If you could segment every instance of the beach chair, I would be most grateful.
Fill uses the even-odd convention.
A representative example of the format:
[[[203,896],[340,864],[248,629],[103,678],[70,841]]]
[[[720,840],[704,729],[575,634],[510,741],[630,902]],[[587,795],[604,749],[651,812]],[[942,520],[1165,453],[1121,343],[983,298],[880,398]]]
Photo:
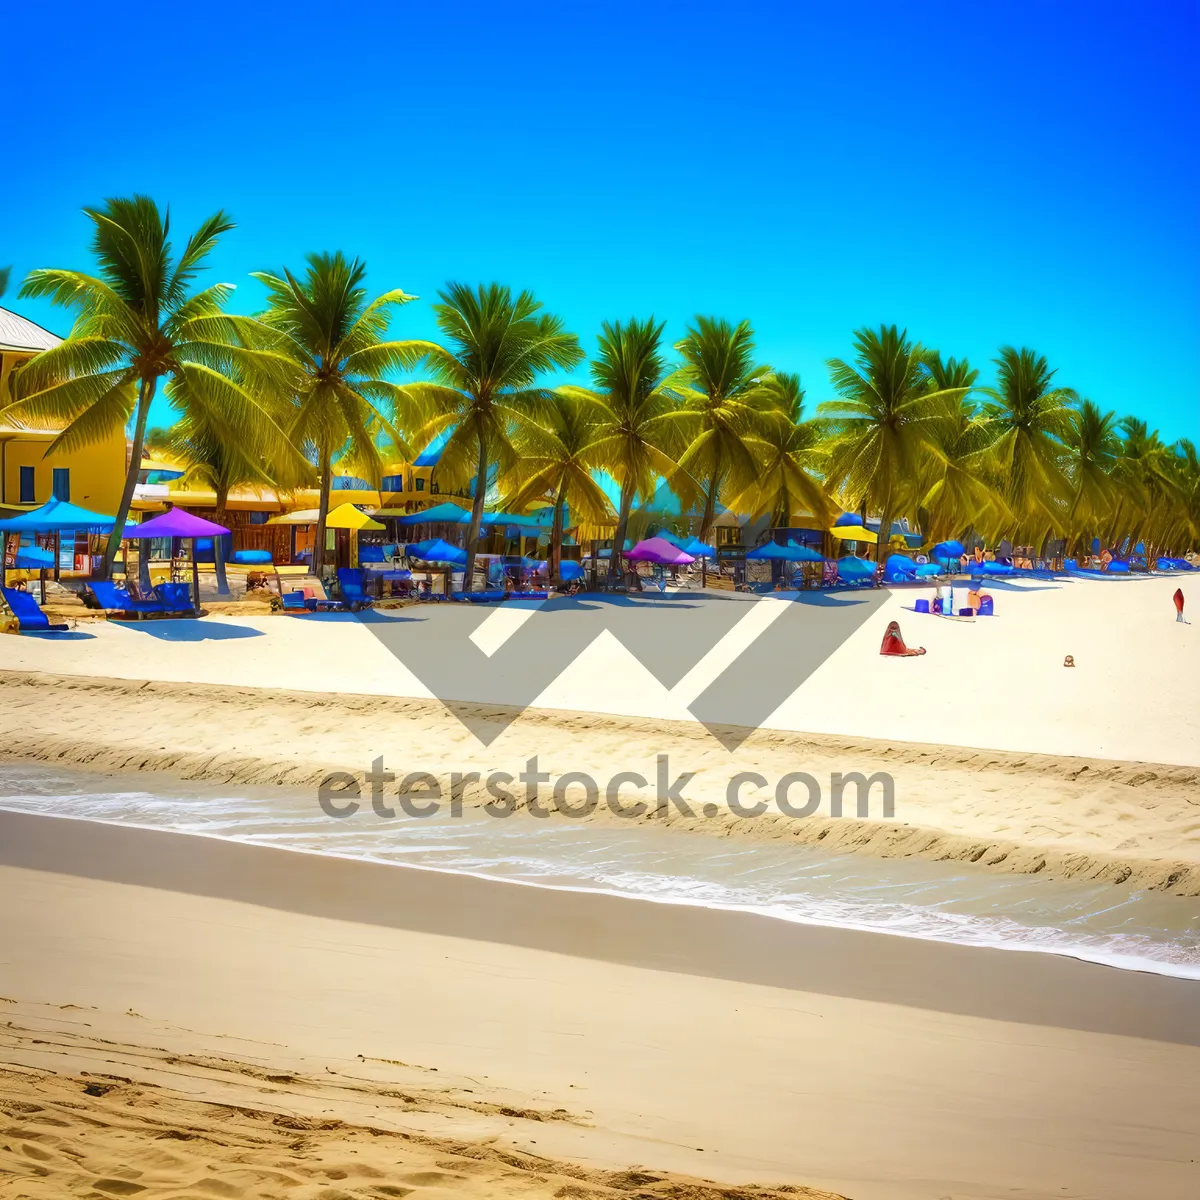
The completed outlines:
[[[308,601],[313,599],[312,588],[292,589],[282,595],[283,610],[287,612],[308,612]]]
[[[352,612],[365,607],[371,607],[374,603],[373,598],[368,595],[364,586],[363,572],[359,569],[351,568],[338,568],[337,575],[342,599],[349,607]]]
[[[136,617],[163,614],[166,610],[160,600],[146,600],[134,599],[126,589],[118,587],[110,581],[93,581],[88,585],[100,608],[107,612]]]
[[[192,600],[189,585],[185,582],[165,582],[155,586],[154,593],[164,614],[184,616],[197,616],[196,607]]]
[[[2,588],[3,596],[12,614],[17,618],[19,633],[51,633],[66,632],[70,627],[66,624],[52,624],[42,611],[34,597],[27,592],[18,589]]]

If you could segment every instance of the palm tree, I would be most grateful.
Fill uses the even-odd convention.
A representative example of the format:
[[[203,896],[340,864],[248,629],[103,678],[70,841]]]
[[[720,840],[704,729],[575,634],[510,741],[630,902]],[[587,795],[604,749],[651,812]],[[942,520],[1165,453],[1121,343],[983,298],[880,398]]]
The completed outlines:
[[[585,398],[562,389],[552,394],[549,427],[539,430],[527,453],[521,453],[510,477],[499,481],[505,496],[504,507],[520,512],[531,502],[547,499],[554,508],[550,542],[549,573],[552,582],[559,582],[565,511],[569,501],[575,525],[581,529],[612,524],[613,512],[606,494],[590,475],[598,436],[602,434],[606,415],[603,407]]]
[[[1044,357],[1030,349],[1005,346],[997,359],[997,388],[982,389],[990,400],[984,407],[994,436],[991,451],[994,464],[1005,480],[1005,498],[1017,525],[1013,532],[1024,537],[1047,536],[1054,529],[1062,528],[1070,490],[1063,468],[1065,448],[1073,427],[1073,410],[1078,398],[1071,389],[1051,386],[1055,372]]]
[[[805,394],[798,375],[780,372],[773,376],[773,386],[778,390],[777,409],[769,412],[761,433],[749,443],[759,462],[757,478],[743,493],[733,498],[732,506],[754,518],[770,513],[772,525],[777,528],[789,526],[794,513],[807,510],[823,528],[832,518],[830,502],[822,485],[814,476],[824,464],[817,423],[804,420],[803,409]]]
[[[678,465],[703,484],[704,500],[699,533],[701,541],[707,541],[714,521],[717,501],[723,492],[731,497],[743,493],[756,479],[758,463],[753,443],[762,438],[768,426],[780,412],[783,401],[770,367],[754,363],[754,333],[748,320],[734,326],[728,320],[697,316],[676,347],[684,362],[676,378],[682,402],[678,410],[664,418],[683,447]]]
[[[1117,423],[1122,437],[1113,474],[1121,489],[1121,499],[1110,525],[1109,543],[1117,546],[1127,535],[1131,546],[1144,540],[1148,561],[1152,561],[1153,548],[1162,544],[1172,528],[1187,511],[1188,501],[1177,482],[1177,466],[1173,449],[1163,444],[1157,431],[1150,431],[1145,420],[1125,416]]]
[[[268,289],[268,306],[260,320],[280,337],[279,349],[293,364],[289,437],[309,455],[317,470],[320,494],[312,567],[316,574],[324,567],[326,525],[335,463],[378,489],[383,465],[379,442],[389,439],[399,453],[411,458],[411,450],[388,415],[401,394],[396,384],[383,378],[387,373],[413,368],[432,347],[426,342],[388,340],[392,312],[415,298],[399,290],[387,291],[369,302],[363,283],[367,269],[360,259],[349,260],[340,252],[307,255],[307,270],[299,277],[285,269],[280,275],[264,272],[254,274]]]
[[[956,536],[971,528],[980,531],[999,523],[1007,512],[991,471],[987,453],[991,438],[987,423],[970,397],[980,374],[965,358],[943,360],[939,352],[929,352],[926,362],[933,388],[946,398],[933,407],[933,414],[924,431],[925,441],[912,481],[910,508],[915,499],[916,514],[927,541],[935,542]]]
[[[474,495],[468,534],[464,589],[470,591],[490,472],[494,466],[502,477],[512,471],[518,459],[517,438],[526,453],[549,453],[554,440],[544,427],[554,422],[552,394],[536,382],[543,373],[576,366],[585,358],[575,335],[565,330],[562,319],[542,311],[542,306],[528,290],[514,297],[509,288],[495,283],[473,289],[460,283],[448,283],[433,311],[447,346],[429,345],[425,362],[433,380],[404,385],[399,401],[409,429],[418,429],[422,440],[451,429],[438,463],[439,475],[453,486],[474,480]]]
[[[818,410],[830,444],[827,482],[842,493],[848,507],[879,512],[880,520],[877,557],[881,562],[887,550],[892,523],[908,480],[914,478],[922,456],[931,446],[936,422],[945,419],[948,406],[965,395],[965,386],[939,387],[932,375],[927,352],[908,339],[907,333],[892,325],[873,330],[865,327],[855,332],[855,357],[852,364],[835,358],[827,362],[839,399],[821,404]]]
[[[660,346],[664,323],[633,318],[625,322],[603,322],[598,339],[598,351],[589,368],[596,391],[570,387],[559,389],[562,393],[598,407],[604,416],[588,455],[589,464],[610,474],[620,488],[610,572],[618,573],[634,499],[649,500],[661,480],[666,480],[685,505],[695,500],[692,481],[665,449],[668,432],[662,419],[677,408],[678,400],[669,388],[666,363]]]
[[[0,298],[6,293],[10,277],[11,267],[7,266],[0,269]]]
[[[263,345],[262,329],[251,319],[222,312],[233,285],[220,284],[192,293],[194,278],[221,235],[234,227],[223,211],[207,219],[187,241],[179,257],[173,259],[169,218],[148,196],[107,200],[101,207],[83,209],[94,226],[92,249],[98,261],[98,276],[70,270],[36,270],[25,280],[20,295],[47,299],[77,313],[71,333],[61,344],[34,357],[14,373],[11,403],[3,411],[12,418],[50,422],[62,429],[46,452],[70,451],[112,435],[133,420],[132,446],[122,496],[106,552],[103,573],[110,575],[137,482],[148,415],[160,381],[165,379],[165,397],[176,411],[243,443],[248,453],[258,453],[280,433],[259,398],[262,388],[278,383],[288,368],[285,360]]]
[[[1068,528],[1080,551],[1090,547],[1091,535],[1100,532],[1115,502],[1115,489],[1112,476],[1120,447],[1116,429],[1116,415],[1112,412],[1102,412],[1091,400],[1083,399],[1072,415],[1071,426],[1066,439],[1068,454],[1066,469],[1071,488],[1071,499],[1068,514]]]

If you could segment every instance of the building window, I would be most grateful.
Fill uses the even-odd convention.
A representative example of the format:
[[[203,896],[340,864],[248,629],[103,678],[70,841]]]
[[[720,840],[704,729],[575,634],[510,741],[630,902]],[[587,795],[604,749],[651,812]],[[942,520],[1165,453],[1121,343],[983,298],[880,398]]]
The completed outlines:
[[[381,490],[385,492],[404,492],[404,480],[402,475],[383,476],[381,483],[382,485]]]
[[[425,490],[425,481],[422,477],[415,480],[415,490],[420,492]]]
[[[70,501],[70,468],[53,468],[52,491],[54,499],[64,502]]]
[[[264,525],[268,522],[270,514],[265,511],[250,511],[248,515],[248,523],[251,525]]]
[[[20,486],[20,504],[35,504],[35,475],[33,466],[21,466],[19,474]]]

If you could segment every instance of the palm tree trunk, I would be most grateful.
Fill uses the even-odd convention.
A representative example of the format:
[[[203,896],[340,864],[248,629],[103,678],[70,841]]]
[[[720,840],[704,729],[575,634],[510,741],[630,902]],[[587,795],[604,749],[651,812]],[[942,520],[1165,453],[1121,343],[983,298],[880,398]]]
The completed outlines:
[[[556,585],[561,584],[561,567],[564,513],[567,488],[565,481],[559,489],[556,499],[551,535],[549,569],[549,581]]]
[[[320,466],[320,486],[318,516],[313,549],[312,568],[314,576],[319,577],[325,564],[326,522],[330,499],[332,470],[331,453],[322,451]]]
[[[710,545],[709,536],[715,517],[715,506],[723,472],[721,465],[720,455],[718,451],[706,496],[699,535],[700,541]]]
[[[614,535],[614,543],[610,555],[609,574],[619,574],[622,568],[623,550],[634,494],[633,482],[627,479],[622,485],[619,499],[618,520]]]
[[[227,579],[223,539],[223,535],[215,535],[213,540],[214,548],[214,569],[216,580],[218,596],[227,596],[231,594]],[[225,521],[228,498],[228,488],[222,487],[217,490],[215,518],[215,523],[222,526]],[[197,605],[200,598],[197,596]]]
[[[480,535],[482,515],[486,496],[488,464],[486,446],[482,432],[480,430],[475,496],[473,500],[471,520],[468,528],[467,543],[467,558],[463,586],[465,592],[473,591],[472,587],[476,553],[476,545]]]
[[[890,543],[890,532],[892,521],[891,505],[892,501],[891,491],[889,490],[882,505],[879,530],[877,541],[876,558],[877,563],[884,562],[888,547]]]
[[[122,540],[124,526],[127,520],[141,467],[142,452],[149,410],[156,390],[157,377],[140,380],[134,433],[130,454],[130,460],[120,503],[109,538],[101,570],[101,579],[111,579],[113,565]],[[139,548],[139,557],[144,557],[146,550],[141,544]]]

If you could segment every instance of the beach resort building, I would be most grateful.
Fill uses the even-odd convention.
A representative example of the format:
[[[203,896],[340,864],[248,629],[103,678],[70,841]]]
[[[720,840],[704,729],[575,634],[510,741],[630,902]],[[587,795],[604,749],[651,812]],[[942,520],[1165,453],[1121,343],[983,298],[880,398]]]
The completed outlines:
[[[122,430],[102,441],[73,451],[46,453],[59,431],[32,426],[0,416],[0,508],[7,516],[35,508],[52,498],[59,498],[101,513],[112,513],[118,508],[127,465],[127,441]],[[9,382],[13,369],[39,352],[58,345],[61,338],[13,312],[0,307],[0,411],[10,402]]]

